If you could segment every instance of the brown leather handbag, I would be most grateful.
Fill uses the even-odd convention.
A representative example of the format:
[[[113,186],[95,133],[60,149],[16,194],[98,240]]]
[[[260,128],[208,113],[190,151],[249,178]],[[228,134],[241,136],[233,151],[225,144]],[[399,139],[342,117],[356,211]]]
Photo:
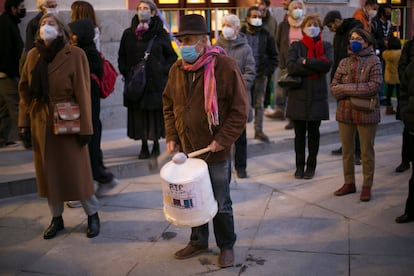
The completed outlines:
[[[64,102],[60,103],[56,103],[54,109],[54,135],[76,134],[80,133],[80,108],[78,103],[72,102]]]

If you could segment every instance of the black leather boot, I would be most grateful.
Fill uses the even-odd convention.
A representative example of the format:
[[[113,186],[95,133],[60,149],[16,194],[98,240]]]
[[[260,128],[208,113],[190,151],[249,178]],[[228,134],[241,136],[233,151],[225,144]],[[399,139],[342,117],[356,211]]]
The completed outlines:
[[[62,216],[58,216],[60,217],[53,217],[51,223],[44,233],[44,239],[51,239],[56,236],[57,232],[64,229],[64,224]]]
[[[95,215],[88,216],[88,221],[87,236],[88,238],[92,238],[97,236],[99,235],[100,227],[100,222],[99,218],[98,213],[93,214]]]

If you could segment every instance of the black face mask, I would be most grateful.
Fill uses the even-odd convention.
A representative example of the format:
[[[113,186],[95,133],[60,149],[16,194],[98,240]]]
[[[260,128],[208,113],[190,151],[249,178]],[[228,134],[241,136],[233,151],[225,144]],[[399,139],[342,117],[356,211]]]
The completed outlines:
[[[26,9],[24,8],[21,9],[20,8],[17,14],[17,17],[20,18],[24,18],[26,15]]]

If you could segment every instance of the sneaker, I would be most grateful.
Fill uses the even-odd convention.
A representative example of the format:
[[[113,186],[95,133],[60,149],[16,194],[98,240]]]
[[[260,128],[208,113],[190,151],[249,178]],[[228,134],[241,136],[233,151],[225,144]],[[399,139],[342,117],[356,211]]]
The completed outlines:
[[[115,177],[108,183],[99,183],[99,186],[95,194],[98,197],[102,197],[104,196],[119,184],[119,179],[118,181]]]
[[[266,117],[273,119],[285,120],[284,112],[282,110],[278,110],[274,112],[269,114],[265,114]]]
[[[69,208],[78,208],[82,207],[82,205],[80,201],[67,201],[66,204]]]

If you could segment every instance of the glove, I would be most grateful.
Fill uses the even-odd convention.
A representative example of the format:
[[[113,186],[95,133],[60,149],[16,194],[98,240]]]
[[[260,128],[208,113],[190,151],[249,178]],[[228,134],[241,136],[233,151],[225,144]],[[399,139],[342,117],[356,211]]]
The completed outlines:
[[[24,145],[24,146],[26,149],[30,149],[32,147],[31,136],[31,131],[30,127],[21,127],[20,129],[19,136]]]
[[[83,146],[87,145],[90,141],[91,139],[91,135],[78,135],[78,141],[81,146]]]

